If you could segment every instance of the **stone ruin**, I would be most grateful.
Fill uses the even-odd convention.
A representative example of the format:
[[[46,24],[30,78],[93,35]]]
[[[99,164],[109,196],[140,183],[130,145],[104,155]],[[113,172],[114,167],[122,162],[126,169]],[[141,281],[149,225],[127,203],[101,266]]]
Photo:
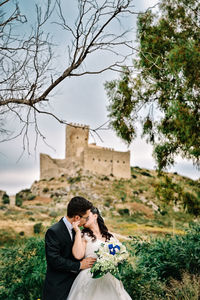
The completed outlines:
[[[91,171],[89,172],[110,176],[108,175],[112,175],[118,178],[123,178],[127,179],[131,177],[130,168],[130,151],[124,152],[114,151],[114,149],[101,147],[94,144],[96,143],[88,144],[89,134],[89,126],[76,124],[71,124],[66,126],[66,142],[65,159],[55,159],[46,154],[40,153],[40,179],[49,179],[53,177],[59,177],[63,174],[67,174],[72,177],[79,169]]]

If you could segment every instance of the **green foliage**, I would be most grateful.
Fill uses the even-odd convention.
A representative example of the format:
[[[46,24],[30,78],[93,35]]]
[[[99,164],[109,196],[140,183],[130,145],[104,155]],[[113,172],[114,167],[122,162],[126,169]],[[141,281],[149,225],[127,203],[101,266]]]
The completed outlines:
[[[128,263],[124,266],[125,271],[122,277],[122,280],[124,287],[132,299],[143,300],[156,300],[164,299],[165,292],[164,291],[162,283],[155,278],[155,277],[152,273],[147,275],[142,269],[137,268]]]
[[[42,287],[44,279],[46,268],[45,256],[44,249],[44,240],[40,238],[30,238],[22,244],[16,245],[9,248],[1,248],[0,251],[0,300],[33,300],[41,298],[42,291]]]
[[[81,180],[81,176],[79,175],[76,177],[69,177],[68,179],[68,183],[72,184],[78,182],[82,181]]]
[[[118,209],[119,214],[123,216],[130,215],[129,209],[125,208],[123,209]]]
[[[23,203],[23,199],[21,194],[19,193],[17,193],[15,197],[15,205],[19,207],[21,207]]]
[[[50,190],[48,189],[50,188],[46,187],[42,189],[44,190],[41,192],[46,193]]]
[[[199,216],[200,214],[200,200],[199,193],[198,189],[196,193],[196,197],[194,193],[186,192],[184,190],[180,185],[173,182],[172,178],[168,177],[169,176],[164,176],[163,179],[158,182],[158,183],[154,184],[155,189],[155,193],[158,199],[164,203],[165,204],[181,204],[186,211],[190,214],[194,215],[195,216]],[[164,211],[160,209],[161,214]]]
[[[200,199],[197,198],[194,194],[187,192],[183,194],[183,204],[187,211],[187,212],[192,214],[196,216],[200,215]]]
[[[175,279],[180,280],[183,272],[184,271],[190,274],[196,274],[200,275],[200,224],[193,224],[186,234],[182,236],[177,236],[169,238],[162,239],[158,238],[149,242],[144,242],[142,243],[139,241],[133,244],[133,248],[134,248],[138,257],[138,267],[146,271],[144,272],[155,274],[158,280],[165,281],[170,279],[171,277]]]
[[[104,204],[106,207],[110,207],[113,202],[113,199],[109,197],[105,197],[107,198],[105,199]]]
[[[151,239],[150,241],[144,241],[139,238],[134,238],[131,243],[127,243],[132,263],[127,263],[124,269],[124,273],[122,279],[125,288],[133,299],[141,300],[180,299],[191,299],[197,300],[199,296],[200,264],[200,224],[193,224],[185,235],[181,236]]]
[[[55,179],[55,177],[53,177],[48,180],[51,181]]]
[[[36,195],[30,194],[27,198],[27,200],[34,200],[36,197]]]
[[[19,236],[14,230],[9,228],[5,229],[1,228],[0,233],[0,246],[8,245],[12,245],[16,243],[16,240],[19,240]]]
[[[110,180],[108,176],[102,176],[100,179],[103,181],[109,181]]]
[[[127,195],[124,191],[120,191],[120,200],[121,198],[122,202],[125,202],[127,197]]]
[[[143,132],[143,136],[147,137],[147,141],[154,145],[154,154],[159,170],[174,164],[175,155],[179,154],[188,159],[192,159],[194,164],[198,165],[200,157],[200,137],[199,133],[200,125],[200,55],[199,38],[200,34],[199,19],[199,2],[192,0],[179,0],[169,1],[161,0],[159,3],[159,14],[152,9],[143,14],[139,14],[137,33],[139,53],[133,64],[134,70],[137,69],[137,75],[133,74],[126,68],[120,78],[111,82],[107,82],[105,85],[110,103],[108,107],[110,122],[118,135],[127,142],[130,143],[136,135],[136,127],[138,119],[142,117]],[[140,113],[142,106],[146,108],[145,112]]]
[[[132,299],[143,300],[192,299],[197,300],[199,296],[200,264],[200,224],[196,223],[191,225],[190,229],[188,229],[185,235],[181,236],[158,238],[153,238],[148,241],[145,241],[139,238],[134,238],[131,242],[127,242],[126,245],[130,253],[129,262],[126,262],[122,270],[122,281],[126,290],[130,295]],[[14,300],[33,300],[41,298],[42,287],[44,279],[46,267],[44,247],[44,240],[38,237],[24,240],[24,243],[16,244],[8,248],[0,248],[0,300]]]
[[[29,189],[24,189],[22,190],[18,193],[16,194],[15,198],[15,202],[17,206],[22,206],[23,202],[23,201],[27,200],[31,200],[35,199],[36,196],[32,194],[31,190]]]
[[[153,176],[149,173],[145,171],[142,171],[140,174],[144,176],[151,177]]]
[[[177,184],[173,182],[172,178],[168,177],[169,176],[164,176],[164,178],[154,185],[157,198],[167,204],[177,204],[177,202],[181,199],[182,193],[182,188]]]
[[[50,218],[51,217],[56,218],[58,216],[58,212],[57,212],[53,210],[49,213]]]
[[[3,204],[9,204],[10,203],[10,199],[8,195],[5,193],[4,193],[2,197],[2,200]]]
[[[42,223],[36,223],[33,228],[34,228],[34,233],[37,234],[41,233],[42,231],[42,227],[43,229]]]

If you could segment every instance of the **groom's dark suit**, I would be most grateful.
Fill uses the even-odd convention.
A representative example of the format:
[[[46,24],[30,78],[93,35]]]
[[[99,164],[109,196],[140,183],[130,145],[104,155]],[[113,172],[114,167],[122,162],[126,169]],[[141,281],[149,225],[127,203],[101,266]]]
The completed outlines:
[[[71,286],[79,271],[80,267],[80,262],[75,259],[72,254],[72,247],[73,243],[68,230],[62,218],[60,221],[49,228],[45,236],[45,246],[47,265],[47,271],[44,285],[43,294],[43,300],[66,300],[68,294],[70,290]]]

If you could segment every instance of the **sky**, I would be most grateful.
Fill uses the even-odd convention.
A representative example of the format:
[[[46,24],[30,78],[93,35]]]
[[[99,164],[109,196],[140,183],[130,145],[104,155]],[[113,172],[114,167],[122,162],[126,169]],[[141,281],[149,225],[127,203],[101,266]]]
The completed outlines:
[[[29,188],[34,181],[39,179],[40,170],[39,163],[39,154],[44,153],[49,155],[54,158],[58,158],[63,159],[65,151],[65,125],[62,125],[52,118],[41,114],[38,118],[39,127],[46,139],[46,144],[40,138],[35,151],[34,146],[34,130],[30,129],[29,135],[30,145],[30,154],[27,150],[23,152],[22,141],[22,137],[9,142],[0,143],[0,190],[4,190],[10,195],[14,194],[25,188]],[[93,129],[108,121],[108,110],[107,112],[108,101],[104,87],[104,82],[117,78],[117,75],[112,72],[107,72],[101,74],[67,79],[59,85],[55,91],[49,105],[49,109],[58,116],[70,122],[89,125]],[[104,131],[99,132],[101,140],[96,136],[94,137],[90,136],[89,142],[95,142],[100,146],[113,148],[118,151],[125,151],[130,150],[131,154],[131,166],[137,166],[148,169],[155,169],[155,162],[152,156],[152,146],[148,144],[138,136],[128,147],[120,138],[118,138],[113,130],[109,129]],[[193,165],[191,161],[184,160],[177,156],[175,167],[168,170],[196,180],[200,177],[200,173]],[[157,1],[149,0],[137,0],[135,3],[136,10],[143,10],[154,5]],[[65,45],[65,38],[61,35],[58,40],[58,46],[61,52],[58,62],[62,68],[63,56]],[[98,55],[92,55],[88,63],[91,67],[100,66],[102,57]],[[22,6],[25,12],[30,11],[30,1],[21,0]],[[15,127],[15,119],[13,122],[10,126]],[[53,26],[50,30],[54,31]],[[127,20],[127,23],[131,20]]]

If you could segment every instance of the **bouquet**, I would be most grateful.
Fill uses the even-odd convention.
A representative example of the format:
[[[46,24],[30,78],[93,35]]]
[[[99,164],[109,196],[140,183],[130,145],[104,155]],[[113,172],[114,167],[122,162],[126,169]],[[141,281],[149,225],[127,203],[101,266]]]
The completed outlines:
[[[122,264],[128,257],[128,253],[125,246],[121,243],[120,242],[113,239],[112,239],[108,242],[102,243],[100,247],[97,251],[95,251],[97,255],[97,259],[92,268],[91,269],[92,277],[95,278],[99,278],[103,276],[107,273],[109,272],[110,273],[114,276],[119,279],[121,279],[122,268]]]

